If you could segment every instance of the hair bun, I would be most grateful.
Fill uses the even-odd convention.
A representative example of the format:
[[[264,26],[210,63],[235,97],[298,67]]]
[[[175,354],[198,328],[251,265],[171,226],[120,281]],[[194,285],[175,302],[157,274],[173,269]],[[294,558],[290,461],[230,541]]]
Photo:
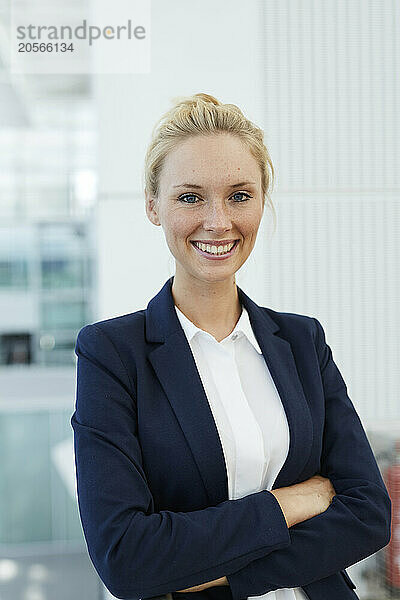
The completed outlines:
[[[200,103],[211,103],[216,106],[221,106],[222,104],[218,99],[211,95],[206,93],[198,93],[187,97],[181,96],[174,98],[173,101],[175,103],[175,107],[182,106],[186,106],[190,107],[195,106]]]

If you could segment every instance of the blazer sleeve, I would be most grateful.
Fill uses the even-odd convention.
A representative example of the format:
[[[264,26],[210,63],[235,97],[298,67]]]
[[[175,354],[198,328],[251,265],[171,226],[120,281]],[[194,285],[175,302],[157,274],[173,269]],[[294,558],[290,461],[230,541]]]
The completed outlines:
[[[255,561],[236,571],[227,571],[227,577],[234,600],[260,595],[276,589],[302,586],[324,578],[357,562],[384,547],[390,541],[391,502],[360,419],[348,395],[345,383],[333,359],[331,349],[327,344],[322,326],[317,319],[313,319],[316,327],[315,336],[325,400],[325,422],[321,463],[321,475],[330,479],[336,492],[329,507],[322,513],[289,528],[291,544]]]
[[[218,578],[243,567],[252,561],[290,543],[289,530],[283,513],[274,495],[264,490],[236,500],[228,500],[201,510],[178,512],[167,510],[153,511],[154,501],[146,479],[138,434],[137,408],[132,383],[116,348],[108,334],[96,324],[90,324],[81,329],[76,340],[77,370],[76,405],[70,421],[74,432],[74,446],[79,513],[89,556],[99,576],[111,593],[118,598],[133,599],[145,598],[187,588]]]

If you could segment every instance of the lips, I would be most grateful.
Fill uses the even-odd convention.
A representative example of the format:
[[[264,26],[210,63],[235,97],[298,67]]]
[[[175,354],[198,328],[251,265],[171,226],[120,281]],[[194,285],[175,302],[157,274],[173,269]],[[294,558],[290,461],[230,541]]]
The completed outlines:
[[[206,258],[210,260],[226,260],[230,258],[235,252],[238,245],[239,240],[234,240],[229,241],[235,243],[229,252],[222,254],[212,254],[200,249],[196,244],[191,241],[193,247],[201,256]],[[212,241],[211,244],[206,244],[210,246],[214,245],[215,246],[226,245],[230,242],[227,240],[223,240],[222,243],[216,243],[216,241]],[[199,240],[200,243],[206,243],[205,241]]]

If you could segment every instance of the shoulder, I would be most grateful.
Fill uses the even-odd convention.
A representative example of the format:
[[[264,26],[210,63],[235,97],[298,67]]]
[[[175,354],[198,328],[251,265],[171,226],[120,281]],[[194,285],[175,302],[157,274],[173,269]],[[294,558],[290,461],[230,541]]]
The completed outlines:
[[[310,337],[315,341],[317,340],[319,333],[319,329],[323,329],[318,320],[314,317],[309,315],[297,313],[276,311],[270,308],[264,307],[260,307],[264,313],[278,325],[279,329],[279,335],[288,339],[299,337]]]
[[[144,331],[145,321],[144,310],[140,310],[135,312],[125,314],[114,317],[93,322],[85,325],[78,331],[77,338],[77,343],[84,342],[90,343],[91,340],[103,341],[105,343],[109,343],[120,346],[124,342],[137,343],[144,340]]]
[[[293,352],[298,356],[316,357],[322,369],[329,361],[332,356],[332,351],[327,343],[324,329],[319,320],[315,317],[308,315],[296,313],[275,311],[269,308],[262,307],[262,310],[278,325],[279,329],[276,334],[290,343]]]
[[[296,350],[300,354],[308,355],[315,352],[321,369],[325,369],[326,365],[333,359],[332,354],[332,350],[327,342],[324,328],[319,320],[315,317],[302,314],[287,312],[280,312],[267,308],[262,307],[264,311],[267,311],[268,316],[272,318],[279,327],[278,335],[288,341],[291,345],[293,350]]]

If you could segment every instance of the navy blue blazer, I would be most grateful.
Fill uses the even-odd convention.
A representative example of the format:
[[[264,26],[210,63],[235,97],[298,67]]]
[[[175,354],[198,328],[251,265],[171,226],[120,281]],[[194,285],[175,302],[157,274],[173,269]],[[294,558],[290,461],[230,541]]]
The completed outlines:
[[[357,598],[346,568],[384,547],[390,540],[391,502],[371,448],[318,320],[309,316],[274,311],[257,305],[238,287],[239,299],[247,310],[256,337],[281,398],[289,423],[290,441],[289,453],[272,489],[299,483],[318,473],[330,479],[337,493],[326,511],[289,528],[275,496],[266,490],[229,501],[227,475],[221,442],[191,350],[174,308],[171,277],[144,310],[85,325],[78,334],[75,350],[78,358],[76,406],[70,421],[73,428],[79,511],[89,556],[104,585],[118,598],[135,600],[172,593],[173,600],[239,600],[281,588],[301,587],[311,600],[339,600]],[[199,592],[177,592],[227,575],[229,586],[215,586]]]

